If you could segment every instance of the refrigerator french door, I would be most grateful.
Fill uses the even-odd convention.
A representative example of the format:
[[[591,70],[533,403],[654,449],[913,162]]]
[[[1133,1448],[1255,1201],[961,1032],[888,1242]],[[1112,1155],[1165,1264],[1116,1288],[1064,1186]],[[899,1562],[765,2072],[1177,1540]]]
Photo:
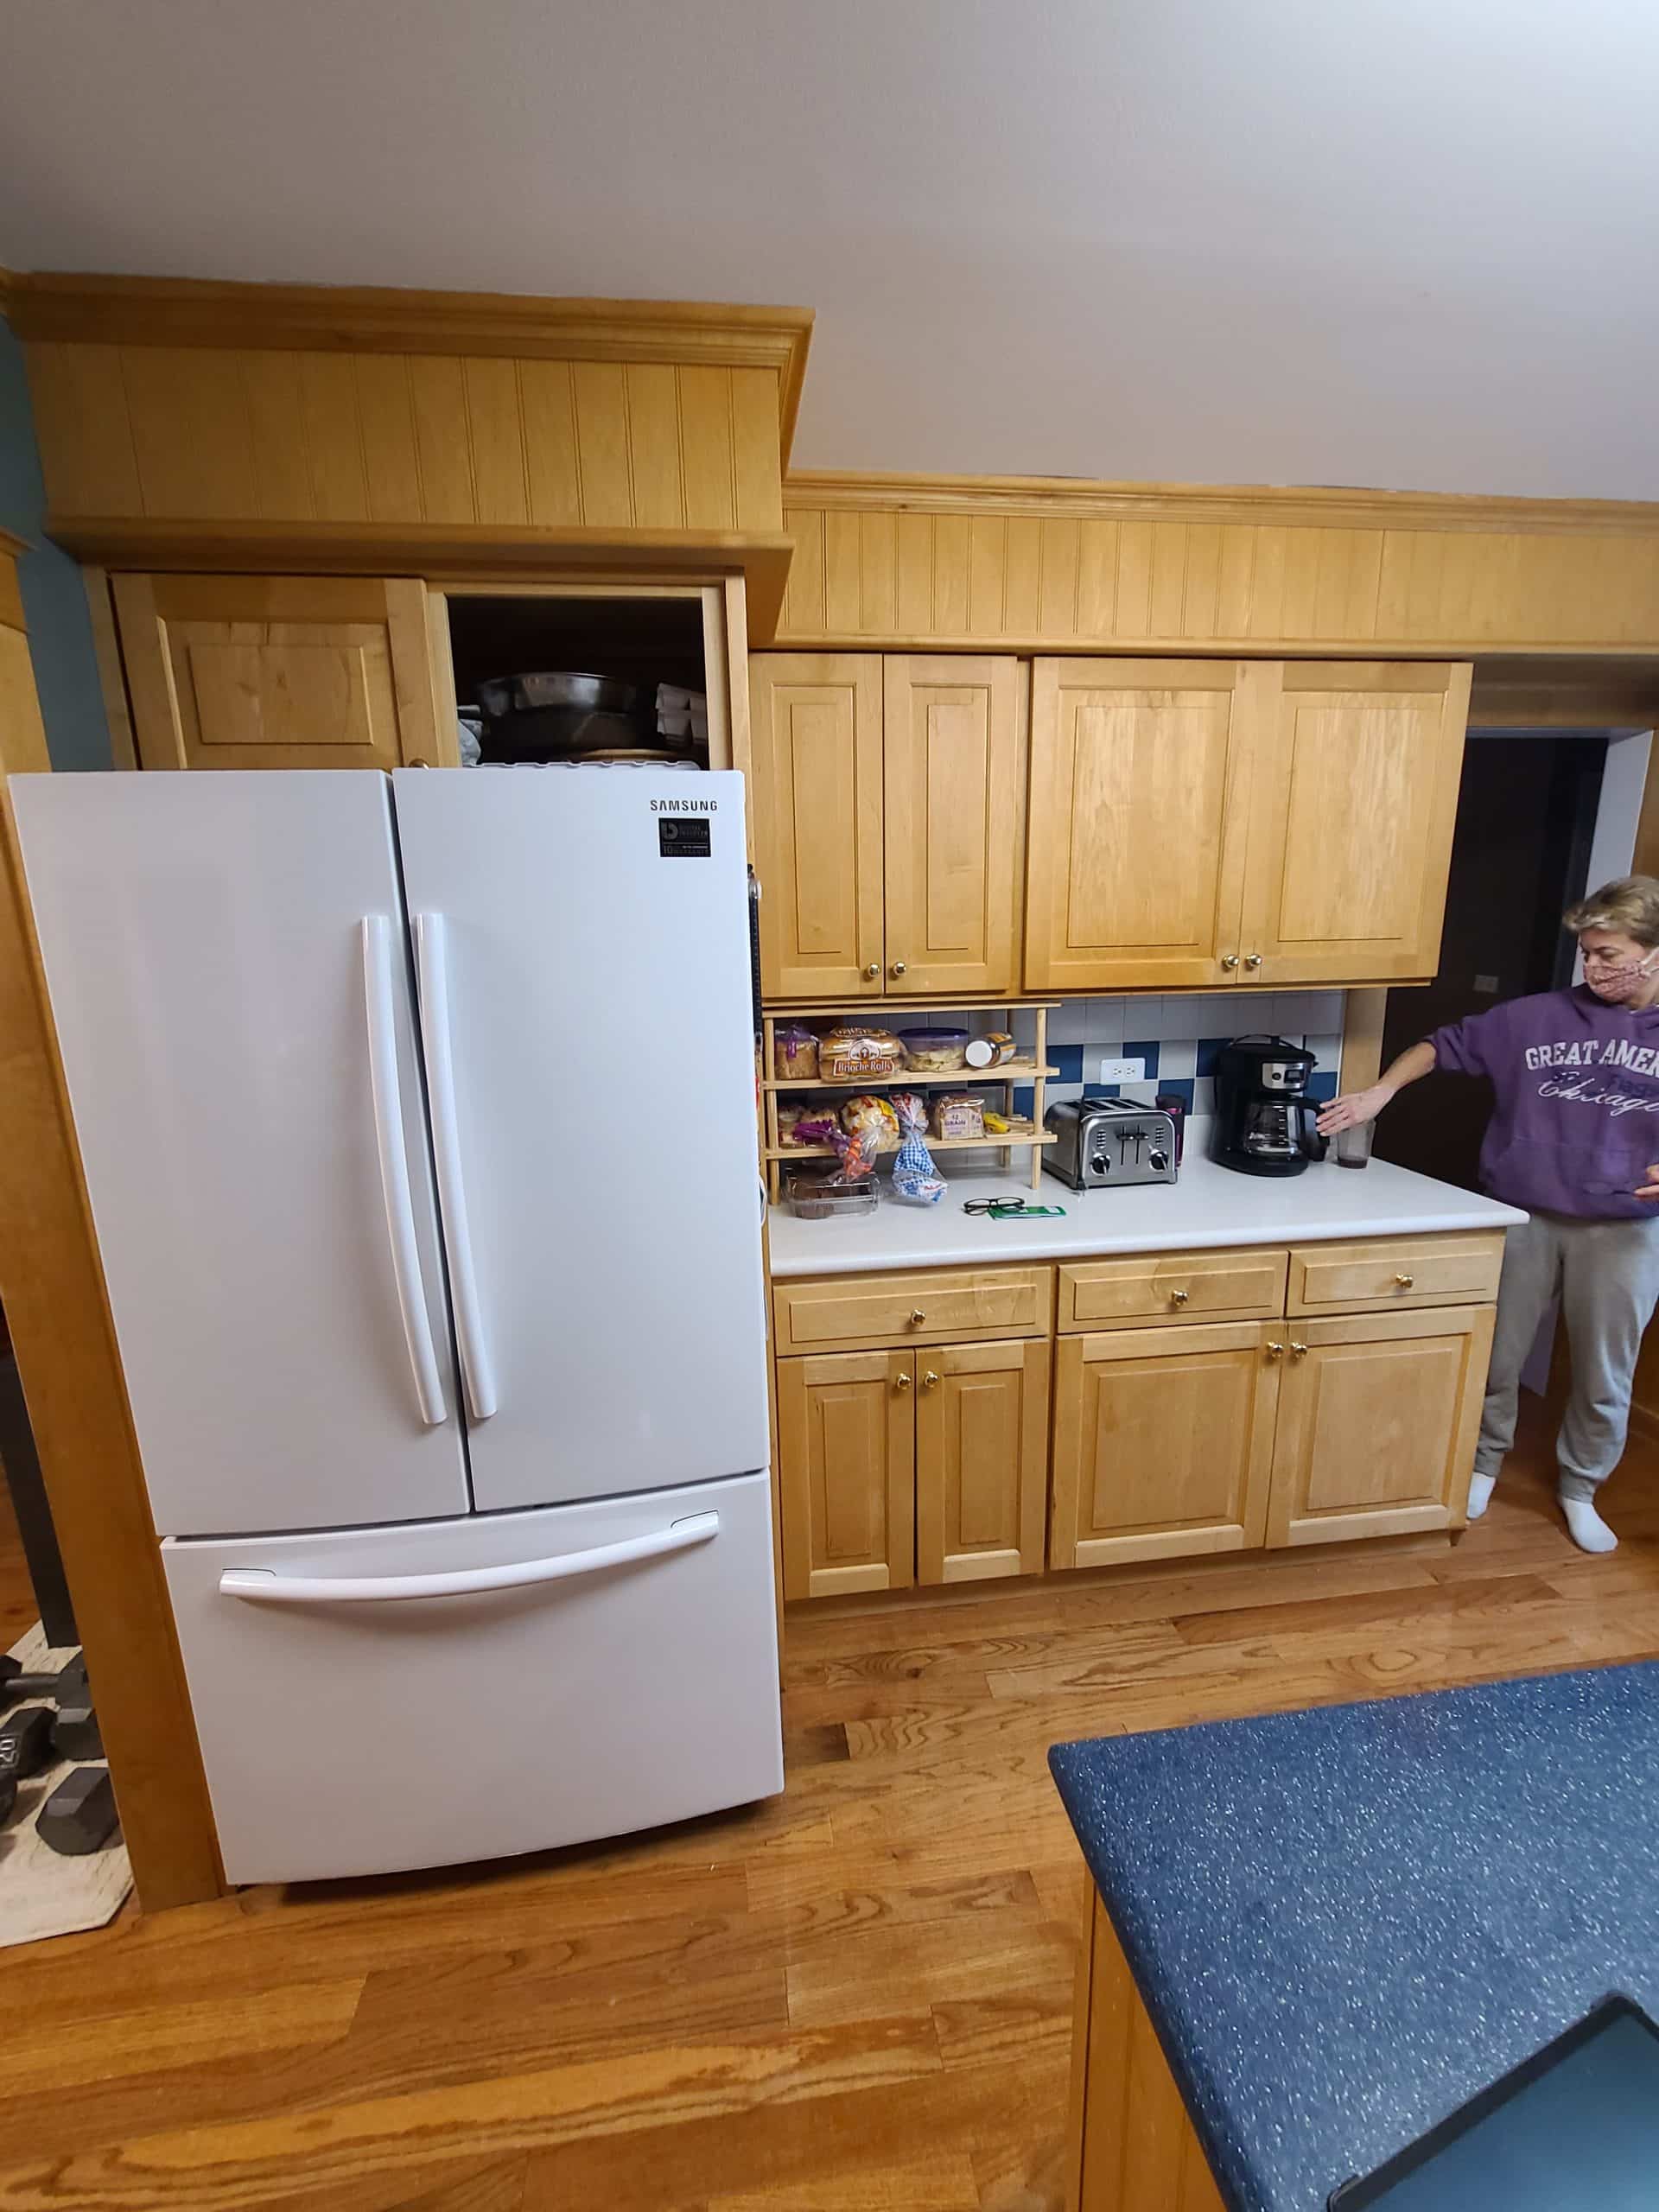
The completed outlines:
[[[530,770],[14,778],[10,789],[87,1186],[226,1864],[237,1882],[369,1872],[499,1855],[622,1833],[766,1796],[781,1788],[741,777]]]

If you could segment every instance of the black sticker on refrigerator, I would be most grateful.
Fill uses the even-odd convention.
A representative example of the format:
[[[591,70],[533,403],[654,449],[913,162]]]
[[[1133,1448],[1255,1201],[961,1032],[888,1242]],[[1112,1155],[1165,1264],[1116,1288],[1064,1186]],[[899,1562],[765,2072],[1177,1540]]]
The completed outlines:
[[[659,855],[664,857],[711,857],[711,822],[706,817],[658,818]]]

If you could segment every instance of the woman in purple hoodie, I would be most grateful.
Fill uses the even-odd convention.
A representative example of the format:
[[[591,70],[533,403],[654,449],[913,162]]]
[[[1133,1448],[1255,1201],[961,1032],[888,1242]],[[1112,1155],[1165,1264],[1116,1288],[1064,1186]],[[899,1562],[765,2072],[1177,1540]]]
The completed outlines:
[[[1618,1540],[1598,1513],[1594,1498],[1624,1449],[1635,1362],[1659,1293],[1659,880],[1637,876],[1612,881],[1567,912],[1564,924],[1577,935],[1586,969],[1583,985],[1509,1001],[1441,1029],[1399,1056],[1372,1088],[1338,1097],[1319,1117],[1325,1135],[1371,1120],[1401,1089],[1440,1068],[1490,1077],[1497,1103],[1480,1153],[1481,1183],[1493,1196],[1529,1212],[1528,1224],[1509,1230],[1498,1295],[1495,1338],[1468,1508],[1471,1520],[1484,1514],[1516,1430],[1520,1373],[1551,1299],[1560,1295],[1571,1351],[1572,1389],[1558,1440],[1559,1497],[1572,1537],[1586,1552],[1611,1552]]]

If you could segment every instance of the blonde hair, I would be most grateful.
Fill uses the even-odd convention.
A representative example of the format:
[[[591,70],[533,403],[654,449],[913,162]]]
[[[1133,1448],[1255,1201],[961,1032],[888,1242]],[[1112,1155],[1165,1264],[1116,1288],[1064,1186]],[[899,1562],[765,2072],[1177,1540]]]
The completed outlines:
[[[1566,928],[1577,936],[1592,929],[1618,931],[1649,949],[1659,948],[1659,880],[1645,875],[1633,875],[1610,881],[1568,909],[1563,918]]]

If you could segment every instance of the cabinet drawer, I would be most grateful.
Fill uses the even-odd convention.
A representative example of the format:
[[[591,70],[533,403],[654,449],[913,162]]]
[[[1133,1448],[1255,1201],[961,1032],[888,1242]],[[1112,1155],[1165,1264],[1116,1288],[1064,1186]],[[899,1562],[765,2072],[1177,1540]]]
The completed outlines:
[[[1287,1312],[1292,1316],[1484,1302],[1496,1297],[1503,1250],[1502,1231],[1414,1238],[1386,1239],[1292,1249]]]
[[[1198,1319],[1242,1319],[1276,1317],[1283,1313],[1289,1254],[1285,1248],[1154,1254],[1059,1267],[1057,1329],[1065,1333],[1138,1324],[1190,1323]]]
[[[1052,1306],[1052,1268],[1035,1267],[957,1270],[786,1281],[773,1287],[777,1349],[781,1353],[1047,1335]]]

